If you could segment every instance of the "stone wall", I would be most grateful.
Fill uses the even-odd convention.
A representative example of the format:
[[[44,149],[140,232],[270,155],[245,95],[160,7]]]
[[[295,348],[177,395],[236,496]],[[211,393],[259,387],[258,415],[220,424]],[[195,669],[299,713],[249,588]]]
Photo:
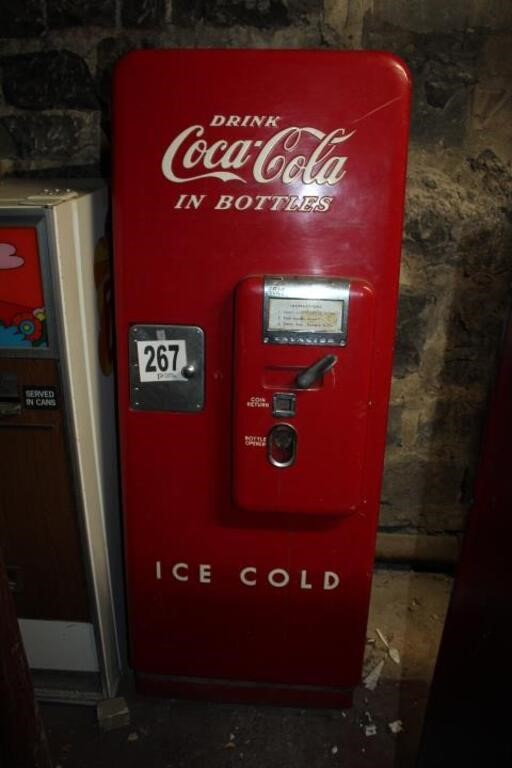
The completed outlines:
[[[402,56],[412,70],[415,85],[400,308],[381,521],[382,530],[409,533],[456,535],[463,527],[471,491],[483,415],[509,293],[512,270],[511,176],[512,74],[512,3],[495,0],[189,0],[0,0],[0,167],[4,174],[95,175],[108,173],[110,138],[110,78],[116,59],[136,47],[314,47],[388,49]]]

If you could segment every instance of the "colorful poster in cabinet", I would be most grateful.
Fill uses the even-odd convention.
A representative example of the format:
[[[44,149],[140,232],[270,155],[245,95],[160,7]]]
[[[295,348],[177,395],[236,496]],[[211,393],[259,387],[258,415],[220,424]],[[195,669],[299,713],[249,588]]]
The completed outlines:
[[[0,227],[0,348],[15,349],[48,348],[46,313],[43,291],[37,234],[37,230],[32,227]]]

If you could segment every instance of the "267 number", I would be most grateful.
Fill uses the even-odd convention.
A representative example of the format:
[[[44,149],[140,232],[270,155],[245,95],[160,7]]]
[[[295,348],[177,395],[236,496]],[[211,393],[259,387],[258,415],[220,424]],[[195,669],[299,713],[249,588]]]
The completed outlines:
[[[144,347],[143,352],[147,357],[145,369],[147,373],[167,372],[171,363],[171,371],[176,372],[177,361],[179,350],[179,346],[174,344],[166,345],[162,344],[157,347],[150,345]]]

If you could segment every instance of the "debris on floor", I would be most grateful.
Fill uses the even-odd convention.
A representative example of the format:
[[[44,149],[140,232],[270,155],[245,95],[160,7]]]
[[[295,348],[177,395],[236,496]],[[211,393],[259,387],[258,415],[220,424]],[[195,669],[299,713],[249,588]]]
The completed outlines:
[[[366,676],[363,681],[365,688],[369,690],[374,691],[377,686],[384,666],[385,660],[383,659],[378,662],[376,666],[372,668]]]
[[[388,652],[389,657],[397,664],[400,665],[400,654],[397,648],[392,647],[382,632],[379,628],[376,628],[376,633],[381,641],[385,646]]]
[[[367,710],[364,714],[365,723],[364,721],[364,732],[367,737],[373,736],[377,736],[377,727],[373,720],[372,716]]]
[[[135,732],[131,732],[128,736],[127,741],[130,742],[134,742],[138,740],[139,738],[138,734]]]
[[[404,729],[402,720],[395,720],[395,721],[388,723],[388,727],[392,734],[397,734],[403,731]]]
[[[98,724],[101,730],[106,731],[124,727],[130,725],[130,712],[126,701],[124,697],[117,697],[98,702],[97,707],[97,716]]]
[[[421,602],[414,597],[408,607],[408,611],[412,612],[415,611],[421,607]]]
[[[224,745],[224,749],[233,749],[236,747],[235,740],[235,735],[234,733],[230,733],[228,742]]]

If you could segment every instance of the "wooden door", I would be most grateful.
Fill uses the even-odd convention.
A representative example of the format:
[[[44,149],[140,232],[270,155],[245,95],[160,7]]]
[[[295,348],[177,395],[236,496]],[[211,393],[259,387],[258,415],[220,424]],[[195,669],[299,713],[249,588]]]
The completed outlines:
[[[58,362],[50,359],[18,358],[0,358],[0,542],[5,558],[19,618],[79,621],[90,620],[75,493],[73,488],[70,453],[66,426],[64,397],[59,379]]]

